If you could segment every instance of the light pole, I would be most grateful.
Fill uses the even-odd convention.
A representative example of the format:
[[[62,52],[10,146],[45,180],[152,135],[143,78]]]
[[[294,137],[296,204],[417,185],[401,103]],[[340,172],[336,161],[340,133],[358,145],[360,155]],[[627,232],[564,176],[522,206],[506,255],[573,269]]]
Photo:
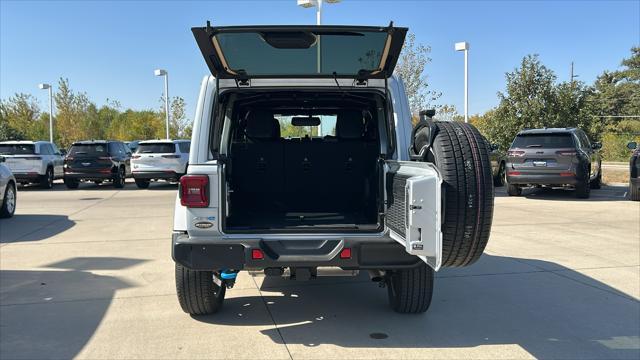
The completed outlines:
[[[155,76],[164,76],[165,94],[165,104],[166,126],[166,139],[169,139],[169,103],[168,82],[168,73],[166,70],[162,69],[156,69],[154,72]]]
[[[50,84],[42,83],[38,85],[38,87],[43,90],[48,89],[49,99],[49,128],[50,142],[53,143],[53,122],[52,118],[53,118],[52,114],[53,110],[52,87]]]
[[[469,42],[459,42],[455,44],[455,51],[464,51],[464,94],[465,92],[464,99],[464,113],[465,123],[468,123],[468,58]]]
[[[316,7],[316,25],[321,25],[322,21],[322,6],[323,2],[330,4],[334,4],[339,2],[342,0],[297,0],[297,5],[306,8]],[[321,61],[320,36],[318,36],[317,41],[317,72],[321,74]],[[322,136],[322,122],[318,127],[318,136]]]

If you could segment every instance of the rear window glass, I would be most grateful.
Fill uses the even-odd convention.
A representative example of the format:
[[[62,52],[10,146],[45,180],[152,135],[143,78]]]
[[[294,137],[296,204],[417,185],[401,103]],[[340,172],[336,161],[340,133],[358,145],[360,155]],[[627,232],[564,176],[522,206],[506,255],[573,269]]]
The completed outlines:
[[[528,134],[518,135],[513,142],[512,148],[572,148],[575,146],[571,134],[567,133],[552,133],[550,134]]]
[[[175,153],[175,144],[171,143],[148,143],[146,144],[139,144],[139,145],[136,151],[138,153]]]
[[[69,155],[89,155],[102,156],[108,154],[108,147],[106,143],[100,144],[73,144],[69,152]]]
[[[35,146],[32,144],[0,144],[0,155],[14,155],[35,154]]]
[[[366,32],[346,32],[334,34],[329,33],[320,35],[312,32],[298,33],[222,33],[215,35],[213,39],[217,41],[230,70],[236,72],[243,71],[250,75],[266,76],[271,75],[306,75],[313,74],[330,75],[334,72],[338,75],[350,75],[357,74],[360,70],[371,71],[380,68],[387,37],[387,32]],[[296,46],[296,42],[307,42],[308,47],[302,45]]]
[[[307,114],[293,115],[288,115],[274,114],[274,118],[280,123],[280,133],[282,138],[321,137],[329,135],[330,136],[335,136],[336,128],[337,115],[313,115],[313,117],[318,117],[320,120],[320,126],[296,126],[292,124],[293,117],[303,117],[308,116]]]

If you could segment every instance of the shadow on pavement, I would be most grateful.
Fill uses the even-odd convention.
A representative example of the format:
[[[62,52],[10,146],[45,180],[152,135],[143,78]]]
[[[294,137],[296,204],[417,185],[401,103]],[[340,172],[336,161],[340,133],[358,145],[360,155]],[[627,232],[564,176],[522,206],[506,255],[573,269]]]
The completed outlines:
[[[69,219],[67,215],[51,215],[29,214],[15,214],[12,218],[4,219],[0,219],[0,243],[7,243],[36,241],[43,240],[63,232],[69,229],[75,225],[74,221]]]
[[[382,348],[471,348],[483,345],[518,345],[536,358],[638,358],[640,354],[640,303],[636,299],[591,278],[553,263],[536,260],[484,255],[479,264],[467,269],[446,269],[439,273],[431,308],[426,314],[412,315],[394,313],[387,305],[386,289],[380,289],[362,276],[355,279],[325,280],[297,283],[275,278],[265,278],[261,287],[263,297],[244,297],[227,299],[221,313],[211,316],[194,318],[203,322],[238,326],[255,325],[274,325],[259,314],[266,306],[278,326],[261,332],[277,343],[296,344],[312,347],[322,344],[330,344],[348,348],[359,347]],[[371,338],[373,333],[381,333],[389,336],[380,340]],[[541,270],[551,266],[558,269],[553,272]]]
[[[58,263],[42,266],[53,270],[37,271],[26,271],[4,270],[0,271],[0,324],[1,329],[0,344],[0,359],[72,358],[78,354],[94,334],[108,308],[117,290],[128,288],[134,286],[116,277],[93,274],[90,270],[119,270],[139,264],[147,260],[124,258],[98,257],[94,258],[74,258]]]
[[[78,189],[68,189],[61,181],[56,181],[52,189],[41,189],[38,184],[20,185],[18,189],[18,195],[21,191],[30,192],[36,192],[41,191],[45,192],[50,191],[67,191],[90,190],[107,190],[130,191],[137,190],[135,191],[154,190],[176,190],[178,187],[178,183],[173,183],[161,181],[151,183],[148,189],[139,189],[135,184],[132,179],[127,179],[124,188],[118,189],[113,186],[111,182],[105,182],[98,184],[91,182],[80,182]]]
[[[582,199],[576,198],[574,190],[567,190],[559,188],[524,188],[521,197],[533,200],[577,201],[585,202],[604,201],[628,201],[628,195],[624,195],[628,192],[628,186],[610,185],[603,185],[601,189],[591,189],[590,196],[588,199]],[[495,188],[495,196],[498,197],[510,197],[506,192],[506,187]]]

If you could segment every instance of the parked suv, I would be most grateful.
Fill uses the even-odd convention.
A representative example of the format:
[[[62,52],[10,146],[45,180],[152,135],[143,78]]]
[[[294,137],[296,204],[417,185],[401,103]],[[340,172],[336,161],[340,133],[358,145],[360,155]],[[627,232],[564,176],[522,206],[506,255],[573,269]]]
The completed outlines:
[[[630,164],[630,170],[629,191],[630,199],[634,201],[640,201],[640,148],[636,142],[630,142],[626,145],[630,150],[634,150],[631,156],[629,166]]]
[[[44,141],[5,141],[0,143],[0,156],[5,157],[6,161],[5,163],[13,173],[18,183],[24,184],[33,183],[38,183],[43,189],[49,189],[53,187],[54,180],[63,177],[63,158],[58,148],[53,143]]]
[[[152,140],[140,142],[135,153],[132,157],[132,175],[137,186],[145,189],[149,187],[150,181],[164,180],[171,181],[177,181],[180,177],[186,173],[190,147],[190,140]]]
[[[421,111],[421,120],[413,130],[407,96],[401,79],[392,75],[408,29],[397,27],[333,26],[266,26],[212,27],[208,25],[191,29],[212,75],[202,81],[193,130],[187,174],[181,178],[175,209],[172,242],[178,300],[184,312],[204,315],[218,311],[239,270],[262,270],[266,276],[284,276],[294,280],[306,280],[329,274],[353,275],[363,270],[387,289],[392,309],[405,313],[426,312],[432,297],[434,272],[444,266],[466,266],[476,261],[484,251],[490,232],[494,197],[488,143],[473,126],[464,123],[432,121],[433,111]]]
[[[6,158],[0,154],[0,218],[8,218],[13,216],[16,208],[17,192],[16,180],[11,171],[5,164]]]
[[[590,188],[599,189],[602,181],[601,160],[598,150],[602,147],[600,143],[591,143],[583,130],[575,128],[545,128],[523,130],[517,134],[507,154],[507,171],[508,193],[511,197],[521,195],[523,187],[532,186],[565,187],[575,189],[576,198],[588,198],[590,194]]]
[[[112,182],[115,188],[124,188],[126,177],[130,175],[130,167],[131,153],[126,145],[120,141],[90,140],[92,141],[81,141],[73,143],[64,161],[64,183],[70,189],[76,189],[81,181],[92,181],[97,184],[107,181]]]

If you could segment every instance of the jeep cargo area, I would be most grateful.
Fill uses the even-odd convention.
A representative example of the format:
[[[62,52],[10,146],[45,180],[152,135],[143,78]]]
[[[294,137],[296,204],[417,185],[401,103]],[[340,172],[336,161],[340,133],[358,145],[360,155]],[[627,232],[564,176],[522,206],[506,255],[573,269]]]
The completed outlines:
[[[483,252],[489,236],[493,209],[493,187],[488,144],[473,126],[461,123],[432,121],[433,111],[421,112],[418,124],[414,128],[402,80],[392,75],[407,29],[395,27],[331,26],[271,26],[207,27],[191,29],[212,75],[203,79],[196,111],[187,173],[181,177],[176,201],[172,242],[178,300],[185,313],[208,314],[220,310],[227,289],[232,287],[239,270],[264,271],[265,276],[283,276],[296,280],[306,280],[329,274],[354,275],[362,270],[387,290],[391,307],[397,312],[418,313],[428,310],[433,290],[434,272],[444,266],[466,266],[475,262]]]

